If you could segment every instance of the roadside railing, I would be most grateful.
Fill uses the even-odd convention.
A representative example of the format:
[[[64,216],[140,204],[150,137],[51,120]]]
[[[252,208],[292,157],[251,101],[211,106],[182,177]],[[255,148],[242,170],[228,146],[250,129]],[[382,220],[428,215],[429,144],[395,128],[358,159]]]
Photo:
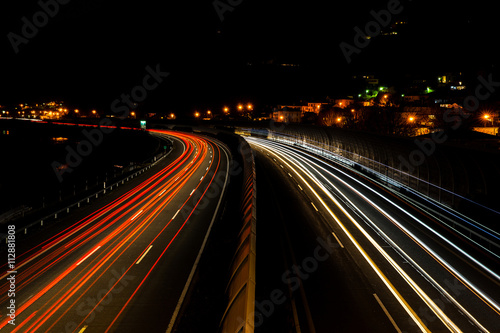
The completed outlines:
[[[158,154],[152,158],[152,162],[148,165],[122,179],[110,184],[104,183],[102,189],[85,197],[80,199],[75,202],[45,216],[36,220],[28,225],[16,228],[16,234],[27,234],[29,229],[43,227],[45,223],[59,219],[64,214],[68,214],[74,210],[79,208],[85,204],[90,204],[91,200],[97,199],[101,196],[115,189],[143,173],[151,168],[169,155],[172,150],[171,150],[166,153]],[[7,243],[7,234],[1,233],[0,236],[0,241],[4,239]]]
[[[358,156],[358,159],[353,160],[344,156],[340,152],[336,152],[330,147],[324,148],[309,142],[293,140],[286,136],[281,136],[274,133],[271,139],[277,142],[300,147],[314,154],[335,162],[341,165],[346,166],[361,172],[380,182],[400,191],[404,191],[420,197],[426,196],[409,184],[402,183],[385,173],[376,170],[362,164],[360,160],[364,156]],[[450,221],[445,223],[448,227],[453,229],[463,237],[481,247],[495,256],[500,257],[500,244],[498,238],[498,234],[492,230],[485,230],[473,223],[469,224]],[[430,197],[425,197],[429,200],[434,201],[436,205],[443,204]],[[458,195],[448,190],[442,189],[443,191],[450,192],[451,195]],[[419,181],[425,182],[423,179]]]

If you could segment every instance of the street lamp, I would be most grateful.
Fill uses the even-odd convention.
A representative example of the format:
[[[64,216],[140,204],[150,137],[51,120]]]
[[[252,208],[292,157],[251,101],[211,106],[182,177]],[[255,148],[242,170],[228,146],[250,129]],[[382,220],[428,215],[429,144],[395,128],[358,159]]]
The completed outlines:
[[[247,108],[248,110],[252,110],[253,109],[253,105],[250,103],[248,103]]]
[[[227,113],[229,112],[229,108],[228,107],[224,107],[223,110],[226,114]]]
[[[237,106],[239,108],[237,109],[241,111],[243,108],[243,106],[244,105],[240,104]]]
[[[486,128],[486,123],[488,120],[491,121],[492,127],[493,125],[493,117],[488,114],[484,114],[483,117],[484,118],[486,122],[485,121],[485,126]]]
[[[194,114],[197,119],[200,115],[199,112],[195,112],[195,114]]]

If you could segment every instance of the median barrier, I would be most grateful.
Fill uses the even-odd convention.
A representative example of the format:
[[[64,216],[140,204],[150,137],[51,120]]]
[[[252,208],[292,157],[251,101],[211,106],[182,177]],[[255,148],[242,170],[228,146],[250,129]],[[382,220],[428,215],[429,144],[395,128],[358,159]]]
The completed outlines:
[[[241,209],[242,215],[241,227],[238,237],[238,242],[230,269],[229,280],[226,289],[227,304],[220,325],[220,331],[224,333],[234,333],[239,332],[250,333],[254,332],[255,294],[256,240],[256,199],[255,168],[253,155],[250,147],[244,139],[239,138],[240,143],[238,149],[243,158],[242,173],[243,171],[243,183]]]

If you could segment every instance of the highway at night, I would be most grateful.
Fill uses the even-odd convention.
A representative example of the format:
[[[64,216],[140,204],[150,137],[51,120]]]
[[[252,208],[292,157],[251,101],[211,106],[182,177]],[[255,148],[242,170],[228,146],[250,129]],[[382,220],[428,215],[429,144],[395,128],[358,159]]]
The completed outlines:
[[[282,325],[292,322],[304,332],[342,331],[347,332],[495,332],[500,332],[500,278],[498,274],[499,258],[498,248],[492,244],[499,244],[500,234],[453,211],[424,199],[406,195],[374,181],[351,168],[324,161],[298,148],[249,136],[248,141],[256,152],[257,188],[262,197],[263,186],[270,191],[266,199],[273,212],[266,224],[278,219],[283,219],[275,229],[275,235],[265,236],[282,245],[275,246],[275,252],[283,252],[287,263],[276,268],[270,266],[264,267],[278,276],[264,290],[258,291],[257,301],[265,318],[262,326],[255,331],[266,331],[266,325]],[[268,298],[273,289],[286,290],[289,311],[288,320],[279,321],[280,305],[276,303],[271,308]],[[262,213],[259,218],[261,233],[265,217]],[[477,235],[489,240],[490,244],[471,236]],[[466,226],[473,233],[466,233],[460,226]],[[297,279],[301,279],[301,287],[297,286]],[[258,202],[261,212],[263,200]]]
[[[103,199],[72,214],[38,234],[17,245],[16,271],[16,326],[10,325],[5,311],[1,311],[0,328],[6,332],[167,332],[178,315],[194,271],[220,209],[228,178],[229,153],[214,140],[191,134],[167,131],[152,131],[154,135],[166,138],[174,143],[172,152],[148,171],[121,188],[106,195]],[[4,310],[8,305],[8,273],[2,276],[0,304]],[[3,272],[8,270],[5,263],[1,268]]]

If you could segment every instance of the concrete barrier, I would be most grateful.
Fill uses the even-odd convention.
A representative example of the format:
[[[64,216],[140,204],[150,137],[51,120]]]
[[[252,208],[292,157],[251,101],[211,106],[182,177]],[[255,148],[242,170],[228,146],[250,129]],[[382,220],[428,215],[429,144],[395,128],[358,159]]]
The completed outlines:
[[[238,237],[238,244],[236,250],[230,269],[230,277],[226,288],[227,306],[220,324],[220,331],[224,333],[234,333],[239,332],[250,333],[254,332],[255,283],[256,251],[256,201],[255,168],[253,156],[250,146],[242,139],[240,139],[239,152],[243,157],[243,164],[244,182],[241,207],[242,215],[242,225]]]

